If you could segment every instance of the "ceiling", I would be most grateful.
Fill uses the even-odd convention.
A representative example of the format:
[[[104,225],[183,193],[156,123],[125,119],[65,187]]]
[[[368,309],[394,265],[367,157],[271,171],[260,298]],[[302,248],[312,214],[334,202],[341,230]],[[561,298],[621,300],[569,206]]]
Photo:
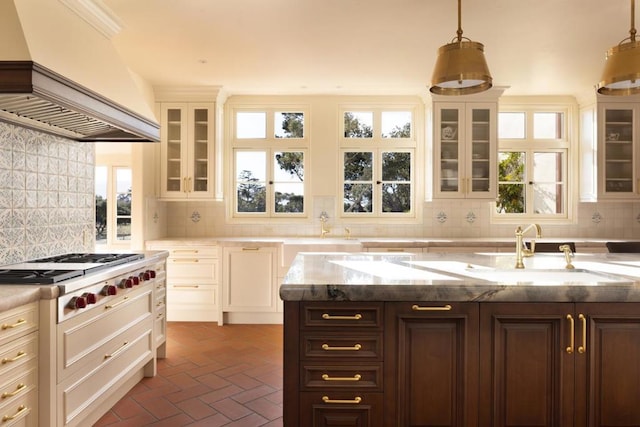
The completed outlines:
[[[123,28],[111,41],[130,68],[154,86],[220,86],[230,94],[426,94],[438,48],[455,38],[457,26],[457,0],[102,0],[121,21]],[[462,0],[462,27],[465,37],[483,43],[494,86],[509,86],[504,95],[572,95],[579,99],[592,96],[603,68],[606,51],[630,34],[630,0]]]

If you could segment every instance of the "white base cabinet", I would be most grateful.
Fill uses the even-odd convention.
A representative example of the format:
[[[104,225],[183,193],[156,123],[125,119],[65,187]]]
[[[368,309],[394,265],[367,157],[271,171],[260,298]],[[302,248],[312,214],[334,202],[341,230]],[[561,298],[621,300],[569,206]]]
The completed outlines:
[[[281,324],[281,316],[272,317],[268,316],[260,316],[261,313],[276,313],[278,309],[277,299],[278,295],[277,273],[278,269],[278,247],[272,247],[247,245],[243,247],[223,247],[223,267],[222,311],[228,313],[228,319],[242,319],[249,322],[252,314],[256,322],[264,323],[261,319],[279,319]],[[273,321],[267,320],[267,324]]]
[[[167,321],[209,321],[214,322],[218,321],[218,304],[217,300],[219,277],[219,264],[218,247],[214,245],[208,245],[198,246],[192,245],[174,246],[155,243],[148,243],[147,250],[166,250],[170,252],[167,260],[166,279],[166,311]]]

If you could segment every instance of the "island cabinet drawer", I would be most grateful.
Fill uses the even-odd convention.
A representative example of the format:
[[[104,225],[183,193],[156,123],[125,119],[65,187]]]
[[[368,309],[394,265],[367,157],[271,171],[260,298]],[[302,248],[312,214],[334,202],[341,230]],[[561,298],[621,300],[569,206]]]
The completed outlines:
[[[301,389],[305,391],[322,390],[346,390],[382,391],[382,363],[363,364],[350,362],[350,363],[343,362],[338,365],[331,365],[303,364],[301,368]]]
[[[38,303],[34,302],[6,311],[0,314],[0,345],[3,345],[18,337],[23,336],[38,329]]]
[[[300,392],[300,415],[299,426],[327,427],[331,426],[352,427],[384,427],[383,412],[384,401],[383,393],[375,392],[339,391],[329,391],[325,392]]]
[[[330,303],[305,303],[302,307],[301,314],[302,318],[301,320],[302,326],[311,328],[318,327],[381,328],[384,316],[383,307],[383,303],[367,303],[334,302]]]
[[[301,337],[302,342],[301,349],[301,359],[314,358],[330,358],[353,359],[382,360],[383,354],[383,344],[382,333],[360,334],[343,334],[339,335],[335,333],[304,333]]]

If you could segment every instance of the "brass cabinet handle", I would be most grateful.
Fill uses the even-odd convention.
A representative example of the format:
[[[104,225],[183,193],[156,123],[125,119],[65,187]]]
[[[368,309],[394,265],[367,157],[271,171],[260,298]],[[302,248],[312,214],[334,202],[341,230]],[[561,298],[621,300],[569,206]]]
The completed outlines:
[[[6,422],[14,419],[21,415],[22,413],[28,409],[25,405],[20,405],[16,413],[12,415],[7,415],[3,416],[2,421],[2,422]]]
[[[183,177],[183,192],[186,193],[187,191],[187,178],[185,177]]]
[[[242,247],[242,251],[259,251],[260,248],[258,247]]]
[[[321,318],[328,320],[358,320],[362,319],[362,314],[358,313],[354,315],[341,316],[339,315],[331,315],[327,313],[323,313]]]
[[[355,398],[351,400],[331,399],[327,396],[323,396],[321,400],[325,403],[344,404],[357,404],[361,403],[362,399],[360,396],[353,397]]]
[[[175,254],[182,253],[192,253],[196,254],[200,251],[197,250],[185,249],[176,249],[171,252]]]
[[[325,343],[326,344],[322,344],[322,349],[326,351],[358,351],[362,348],[361,344],[355,344],[354,346],[348,347],[337,347],[329,346],[329,345]]]
[[[21,318],[19,319],[18,319],[16,323],[10,325],[6,324],[2,324],[1,328],[3,330],[15,328],[24,324],[27,322],[25,319]]]
[[[573,353],[574,345],[574,334],[575,330],[574,325],[574,320],[571,314],[567,314],[566,319],[569,320],[570,330],[570,346],[566,347],[565,351],[570,354]]]
[[[361,380],[361,376],[360,374],[356,374],[352,377],[331,377],[327,374],[323,374],[321,378],[325,381],[359,381]]]
[[[185,262],[194,263],[198,263],[199,261],[199,259],[195,258],[191,259],[177,259],[171,260],[175,263],[187,263]]]
[[[586,337],[587,321],[586,316],[582,315],[584,314],[579,314],[578,317],[582,324],[582,345],[578,347],[578,353],[582,354],[586,352]]]
[[[116,303],[108,305],[105,305],[105,309],[109,309],[114,308],[128,301],[128,296],[124,296],[122,300]]]
[[[19,383],[16,388],[17,389],[12,392],[3,392],[1,396],[2,399],[4,399],[8,397],[12,397],[19,393],[21,391],[26,388],[26,385],[23,383]]]
[[[123,351],[129,343],[127,342],[129,341],[125,341],[122,345],[122,346],[112,353],[108,354],[105,354],[104,359],[108,359],[114,357]]]
[[[430,307],[420,306],[415,304],[411,307],[413,311],[448,311],[452,309],[451,305],[447,304],[443,306]]]
[[[175,289],[198,289],[199,287],[199,285],[173,285],[171,286]]]
[[[192,178],[190,177],[188,177],[187,180],[188,183],[187,192],[192,192]]]
[[[9,363],[14,362],[26,356],[27,354],[26,352],[22,351],[18,351],[18,352],[15,357],[11,358],[12,359],[7,358],[3,358],[1,361],[1,362],[3,365]]]

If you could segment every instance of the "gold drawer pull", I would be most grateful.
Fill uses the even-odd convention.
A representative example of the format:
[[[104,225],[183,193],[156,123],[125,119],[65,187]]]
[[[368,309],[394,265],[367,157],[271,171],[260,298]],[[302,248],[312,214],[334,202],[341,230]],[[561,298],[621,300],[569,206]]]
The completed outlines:
[[[452,309],[451,305],[447,304],[443,306],[433,307],[427,307],[416,305],[415,304],[411,307],[413,311],[448,311]]]
[[[24,324],[28,321],[24,319],[21,318],[17,320],[17,322],[11,325],[6,324],[2,324],[1,328],[3,330],[15,328]]]
[[[328,351],[358,351],[362,348],[361,344],[355,344],[354,346],[350,347],[336,347],[330,346],[326,343],[322,345],[322,349]]]
[[[115,351],[114,352],[109,354],[105,354],[104,359],[108,359],[114,357],[123,351],[125,351],[124,350],[128,344],[128,341],[125,341],[120,348]]]
[[[122,301],[120,301],[116,303],[108,305],[105,305],[105,309],[111,309],[116,307],[128,301],[128,296],[124,296]]]
[[[22,383],[21,383],[17,385],[16,390],[15,390],[12,392],[6,392],[2,393],[1,398],[4,399],[8,397],[12,397],[19,393],[21,391],[26,388],[26,385]]]
[[[325,403],[344,404],[357,404],[361,403],[362,399],[361,397],[357,396],[353,399],[351,400],[331,399],[327,396],[323,396],[321,400]]]
[[[569,321],[570,333],[570,343],[568,347],[566,347],[565,351],[570,354],[573,353],[574,345],[574,320],[571,314],[567,314],[565,318]]]
[[[175,254],[182,253],[192,253],[196,254],[200,251],[196,250],[180,249],[175,249],[177,250],[173,250],[172,253],[177,253]]]
[[[200,260],[195,258],[193,259],[174,259],[173,262],[176,263],[198,263],[199,261]]]
[[[24,405],[20,405],[18,408],[17,412],[13,415],[7,415],[3,416],[2,421],[2,422],[6,422],[14,419],[21,415],[24,411],[28,410],[28,408]]]
[[[587,321],[586,316],[582,315],[584,314],[579,314],[578,318],[581,320],[582,324],[582,345],[578,347],[578,353],[582,354],[586,352],[586,337]]]
[[[258,247],[244,247],[243,246],[242,251],[259,251],[260,248]]]
[[[323,313],[321,318],[328,320],[358,320],[362,319],[362,315],[358,313],[352,316],[337,316],[331,315],[327,313]]]
[[[16,356],[10,359],[8,358],[3,358],[1,362],[3,364],[14,362],[26,356],[28,354],[27,353],[23,351],[19,351],[16,355]]]
[[[356,374],[352,377],[331,377],[327,374],[323,374],[321,378],[325,381],[359,381],[361,380],[361,376],[360,374]]]
[[[173,285],[173,288],[176,289],[198,289],[199,287],[199,285]]]

